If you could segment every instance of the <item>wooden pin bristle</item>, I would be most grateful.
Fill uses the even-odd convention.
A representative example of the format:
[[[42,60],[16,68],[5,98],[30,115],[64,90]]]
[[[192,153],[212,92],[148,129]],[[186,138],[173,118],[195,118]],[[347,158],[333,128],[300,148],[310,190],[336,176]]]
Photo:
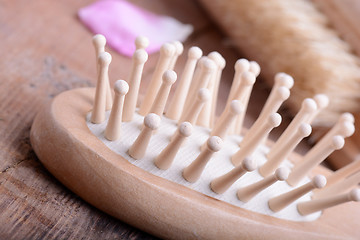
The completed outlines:
[[[93,44],[95,49],[96,57],[98,57],[100,53],[105,52],[106,40],[106,38],[101,34],[97,34],[93,36],[92,41]]]
[[[268,155],[267,154],[268,158],[272,158],[281,151],[282,147],[297,131],[301,124],[306,124],[306,123],[310,124],[310,118],[315,114],[317,109],[317,105],[315,101],[313,99],[307,98],[302,103],[301,107],[299,111],[285,130],[281,135],[272,148]]]
[[[171,59],[174,54],[175,50],[175,48],[172,44],[168,43],[165,43],[160,49],[160,57],[157,64],[153,74],[144,98],[140,108],[139,110],[139,114],[143,115],[143,116],[149,113],[151,107],[159,90],[163,73],[168,69]]]
[[[97,75],[101,74],[100,73],[100,66],[98,60],[99,57],[101,53],[105,52],[106,40],[106,38],[101,34],[97,34],[92,38],[92,42],[95,49],[96,61],[97,71]],[[112,93],[109,80],[107,76],[105,83],[106,87],[106,110],[107,110],[111,109],[112,105]]]
[[[258,77],[260,73],[261,69],[260,65],[255,61],[250,61],[249,64],[250,62],[249,71],[251,72],[256,76],[254,77]]]
[[[154,113],[160,116],[162,116],[163,115],[168,96],[169,96],[170,90],[172,86],[175,82],[177,79],[177,75],[174,71],[170,70],[166,70],[168,71],[165,71],[162,77],[162,83],[156,96],[150,110],[150,113]]]
[[[136,50],[143,49],[145,50],[149,45],[149,39],[146,37],[142,36],[138,36],[135,40],[135,42]]]
[[[229,110],[230,104],[232,100],[237,100],[241,102],[242,102],[242,98],[245,94],[249,88],[251,88],[253,84],[254,84],[256,79],[254,74],[250,72],[242,72],[239,77],[241,79],[235,80],[237,81],[241,81],[237,84],[238,83],[233,83],[234,87],[236,87],[236,89],[232,92],[230,92],[229,98],[224,110],[217,121],[219,122],[223,122],[226,115]],[[228,127],[230,128],[229,133],[233,134],[234,132],[234,124]],[[243,65],[246,62],[240,62],[239,64],[239,68],[245,67],[247,66]],[[237,72],[241,71],[240,68]]]
[[[222,72],[226,65],[226,61],[225,60],[221,54],[215,51],[210,53],[209,53],[208,57],[214,61],[216,62],[217,68],[216,72],[214,75],[215,81],[212,94],[211,112],[210,125],[212,127],[214,126],[216,117],[216,110],[218,99],[219,88],[222,75]]]
[[[210,97],[210,93],[208,89],[204,88],[202,88],[198,90],[197,97],[187,112],[180,120],[180,122],[182,122],[186,121],[192,123],[190,124],[195,124],[199,114],[204,104],[204,103],[208,101]]]
[[[186,99],[184,107],[184,111],[182,113],[182,117],[183,117],[189,113],[189,108],[192,104],[196,98],[197,91],[202,88],[207,88],[212,74],[216,67],[215,63],[212,60],[207,57],[201,57],[198,63],[198,68],[192,81],[192,87],[191,87]],[[199,123],[200,126],[203,123]],[[209,95],[210,99],[211,95]]]
[[[197,120],[197,124],[204,127],[210,127],[210,121],[212,94],[213,89],[211,89],[210,85],[214,87],[214,80],[213,76],[216,72],[217,67],[214,61],[207,57],[203,59],[203,61],[201,73],[196,86],[196,89],[202,88],[206,88],[209,90],[210,94],[210,99],[208,102],[204,104],[204,106],[200,112],[199,116]]]
[[[148,55],[144,49],[140,48],[140,49],[136,50],[132,58],[132,66],[130,71],[130,75],[128,79],[129,88],[129,92],[126,97],[125,100],[124,108],[123,121],[127,122],[132,120],[134,115],[137,103],[138,96],[143,68],[145,63],[148,59]]]
[[[59,179],[66,185],[70,184],[81,197],[98,207],[125,221],[129,219],[137,226],[148,226],[156,232],[162,232],[160,236],[174,238],[170,233],[163,234],[164,226],[175,229],[178,237],[185,232],[184,238],[192,238],[195,231],[198,238],[242,238],[246,235],[255,239],[260,237],[242,226],[269,228],[274,226],[279,232],[272,236],[288,233],[286,220],[298,222],[289,224],[297,230],[292,232],[295,238],[317,237],[321,236],[338,238],[339,231],[327,233],[329,216],[338,216],[339,212],[330,210],[321,216],[321,210],[339,203],[359,200],[359,190],[354,190],[350,193],[343,193],[357,187],[360,181],[359,161],[333,174],[328,174],[329,186],[319,190],[326,182],[324,177],[319,175],[309,181],[309,177],[326,171],[318,164],[333,151],[343,146],[345,138],[354,133],[354,117],[348,113],[343,114],[333,128],[298,162],[299,155],[293,151],[301,140],[310,134],[312,121],[316,124],[315,116],[330,103],[325,95],[319,94],[310,99],[305,99],[298,113],[274,146],[270,141],[265,142],[270,131],[281,123],[281,116],[277,113],[282,103],[289,97],[290,89],[294,83],[292,77],[282,72],[275,76],[275,84],[259,117],[248,132],[242,129],[242,123],[253,85],[260,72],[257,62],[241,59],[236,62],[234,81],[224,111],[216,122],[215,110],[221,73],[227,62],[218,52],[212,52],[206,57],[201,58],[195,72],[195,66],[203,51],[193,46],[188,53],[188,60],[171,103],[167,106],[169,91],[177,76],[172,69],[181,50],[175,42],[165,44],[160,51],[160,57],[149,85],[146,95],[138,111],[136,107],[142,72],[148,56],[145,50],[149,41],[141,36],[136,39],[132,65],[127,81],[119,80],[115,82],[113,107],[109,113],[108,98],[113,93],[107,94],[108,72],[111,56],[105,52],[105,38],[98,34],[93,41],[98,57],[98,81],[96,89],[87,88],[68,91],[55,98],[51,106],[51,112],[44,111],[35,121],[32,139],[35,143],[35,150],[43,162],[55,175],[64,174]],[[352,209],[345,206],[346,214],[354,216]],[[54,159],[53,154],[62,151]],[[293,188],[299,182],[302,186]],[[169,208],[172,213],[169,219]],[[289,175],[288,166],[292,170]],[[51,135],[54,130],[56,137]],[[247,134],[242,138],[242,132]]]
[[[322,189],[315,193],[314,197],[315,199],[319,198],[328,197],[338,193],[342,193],[356,186],[360,183],[360,172],[357,172],[353,174],[344,179],[345,180],[340,181]]]
[[[324,209],[348,202],[353,201],[359,202],[360,200],[360,190],[358,189],[354,189],[347,193],[336,195],[330,197],[314,200],[309,201],[300,203],[297,206],[298,210],[301,215],[307,215],[315,212],[324,210]]]
[[[250,64],[248,60],[244,59],[241,59],[237,60],[234,66],[235,72],[231,87],[229,95],[227,100],[227,104],[228,104],[233,100],[234,100],[235,93],[237,90],[242,78],[242,73],[249,71],[250,67]]]
[[[319,113],[329,105],[329,99],[326,95],[322,94],[319,94],[315,95],[313,99],[314,99],[317,105],[317,111],[312,115],[311,116],[308,120],[308,122],[309,124],[313,122],[318,113]]]
[[[254,130],[252,134],[251,139],[245,144],[241,144],[241,148],[231,157],[231,160],[234,165],[235,166],[239,165],[243,160],[244,159],[252,154],[258,146],[272,129],[279,126],[281,122],[282,118],[281,117],[278,113],[274,113],[269,116],[269,117],[266,122],[264,122],[260,128]],[[246,136],[249,136],[250,130],[244,138],[244,140]]]
[[[271,93],[265,104],[265,105],[260,114],[258,118],[248,131],[244,138],[240,143],[240,146],[243,146],[247,144],[251,140],[256,133],[255,132],[263,125],[266,120],[271,114],[276,113],[284,101],[290,96],[290,92],[288,88],[283,86],[277,87],[276,86],[272,89],[276,88]],[[267,136],[267,134],[266,133],[263,137],[262,141],[266,140]]]
[[[129,86],[126,81],[122,80],[117,80],[114,86],[114,88],[115,96],[110,115],[105,132],[105,136],[108,140],[113,141],[117,140],[120,136],[121,132],[121,127],[123,108],[125,95],[127,94],[129,90]]]
[[[184,108],[185,102],[190,86],[191,82],[194,72],[197,61],[202,55],[202,50],[197,47],[191,47],[188,52],[188,58],[183,71],[180,78],[179,82],[174,95],[170,104],[169,103],[169,108],[166,113],[166,116],[171,119],[177,120],[179,119]]]
[[[210,134],[210,136],[217,136],[223,139],[226,137],[227,133],[228,130],[238,114],[239,114],[243,111],[243,107],[240,102],[241,101],[235,100],[234,100],[230,103],[230,108],[224,110],[227,111],[225,117],[221,120],[223,121],[218,121],[213,129]],[[206,148],[206,143],[204,143],[201,148],[202,149]]]
[[[173,137],[170,142],[155,159],[154,164],[160,169],[161,169],[165,170],[169,168],[174,160],[175,157],[181,146],[187,137],[189,137],[192,133],[192,124],[188,122],[184,122],[179,125],[179,126]]]
[[[176,41],[172,42],[173,46],[174,44],[175,50],[174,54],[171,60],[170,61],[169,65],[168,70],[174,70],[174,68],[176,64],[178,57],[183,53],[184,49],[183,45],[182,43],[178,41]]]
[[[267,156],[267,161],[263,166],[259,168],[259,173],[263,176],[265,177],[270,175],[292,152],[301,140],[305,137],[309,136],[312,130],[311,126],[308,124],[303,123],[303,124],[299,126],[299,128],[295,130],[295,132],[284,144],[280,146],[275,144],[271,149],[268,155]],[[273,155],[273,149],[278,152],[274,153]]]
[[[360,159],[359,156],[356,160],[349,164],[339,169],[327,177],[327,187],[339,182],[349,176],[359,171],[360,171]]]
[[[246,76],[241,75],[245,72],[248,72],[250,68],[250,64],[248,60],[246,59],[238,59],[235,64],[234,67],[235,72],[229,94],[227,99],[226,106],[234,99],[236,91],[238,91],[238,88],[240,84],[241,81],[242,83],[242,78]],[[235,127],[236,122],[229,127],[229,132],[230,134],[234,134],[235,133],[236,125]],[[221,117],[220,117],[218,121],[220,121]],[[246,106],[244,106],[245,107],[246,109]],[[245,109],[243,110],[246,111]]]
[[[293,87],[294,83],[294,79],[289,75],[285,73],[281,72],[280,72],[276,74],[274,78],[275,83],[274,86],[275,88],[283,86],[289,89],[291,89]]]
[[[212,60],[215,66],[213,70],[206,86],[204,85],[210,92],[210,100],[205,103],[199,115],[198,120],[199,125],[210,128],[211,126],[212,128],[212,116],[211,116],[213,109],[212,110],[212,105],[215,100],[214,97],[215,97],[215,93],[214,92],[218,81],[217,76],[220,70],[221,60],[220,61],[221,55],[216,52],[212,52],[208,55],[208,59]]]
[[[355,132],[354,119],[353,115],[349,113],[343,113],[339,118],[337,122],[323,138],[324,139],[328,139],[335,135],[339,135],[345,137],[343,138],[349,137]]]
[[[259,181],[249,185],[245,187],[240,188],[237,192],[237,197],[243,202],[247,202],[250,200],[257,194],[266,188],[270,186],[278,181],[283,181],[287,179],[289,174],[289,170],[287,168],[281,167],[276,170],[274,174],[267,177]]]
[[[91,117],[91,122],[94,123],[100,123],[104,121],[105,119],[106,101],[107,90],[106,92],[107,85],[106,81],[108,80],[108,71],[109,65],[112,59],[111,55],[106,52],[104,52],[99,54],[98,60],[99,68],[98,81],[97,81],[95,97],[94,104]]]
[[[226,135],[227,131],[229,127],[235,119],[237,115],[238,115],[244,111],[243,106],[238,100],[233,100],[230,104],[230,108],[226,110],[225,116],[222,122],[218,121],[215,126],[211,132],[211,135],[214,136],[218,136],[222,138],[224,138]]]
[[[144,126],[141,131],[137,138],[130,148],[128,152],[131,157],[135,159],[139,159],[143,158],[145,154],[151,138],[152,134],[154,130],[158,129],[161,120],[159,116],[153,113],[151,113],[144,117]]]
[[[240,165],[234,168],[229,172],[211,181],[210,186],[212,190],[216,193],[221,194],[225,192],[227,190],[239,179],[245,174],[252,171],[256,169],[257,166],[255,161],[254,160],[250,158],[245,158]]]
[[[299,187],[294,189],[289,192],[282,194],[276,197],[272,198],[268,201],[269,207],[272,211],[277,212],[288,206],[290,204],[305,194],[311,191],[316,188],[323,188],[326,184],[326,178],[322,175],[316,175],[311,181]]]
[[[326,141],[320,142],[314,147],[304,156],[303,160],[296,165],[293,169],[287,181],[291,186],[296,186],[311,170],[319,164],[334,151],[340,149],[344,146],[344,139],[342,136],[336,135],[330,141]]]
[[[244,109],[242,113],[240,113],[236,120],[234,130],[235,132],[233,133],[240,135],[242,134],[243,124],[248,106],[251,94],[255,81],[252,86],[249,86],[241,100],[242,103],[244,107]],[[254,61],[250,61],[249,63],[250,63],[249,71],[253,73],[255,75],[255,79],[256,81],[256,79],[260,73],[261,70],[259,65],[258,63]]]
[[[223,143],[222,139],[216,136],[213,136],[208,139],[207,144],[207,148],[205,148],[193,162],[183,170],[183,177],[189,182],[196,182],[200,177],[204,169],[208,162],[211,158],[214,153],[219,151],[222,147]]]

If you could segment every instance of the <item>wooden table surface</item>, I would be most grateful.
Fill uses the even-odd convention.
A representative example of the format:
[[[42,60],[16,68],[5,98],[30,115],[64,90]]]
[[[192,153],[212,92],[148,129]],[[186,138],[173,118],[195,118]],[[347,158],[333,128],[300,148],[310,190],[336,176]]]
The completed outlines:
[[[80,22],[77,17],[77,10],[93,2],[89,0],[74,1],[36,0],[30,2],[26,0],[0,0],[0,7],[0,121],[0,239],[153,239],[153,237],[103,213],[91,206],[67,189],[44,168],[35,155],[29,141],[29,133],[33,119],[37,112],[57,94],[68,89],[95,85],[94,51],[91,42],[92,35]],[[156,13],[171,16],[183,22],[193,24],[195,31],[185,43],[186,49],[194,45],[201,47],[205,53],[216,50],[225,56],[227,61],[222,88],[222,95],[226,95],[231,83],[234,63],[240,55],[232,48],[195,1],[168,0],[136,1],[134,3]],[[108,48],[113,57],[110,69],[111,83],[120,78],[126,78],[131,61]],[[159,54],[152,54],[145,68],[145,87],[149,74],[154,67]],[[184,64],[185,58],[181,56],[177,70]]]
[[[32,122],[37,112],[60,92],[79,87],[95,86],[95,56],[91,40],[92,34],[79,22],[76,11],[94,1],[88,0],[64,0],[60,1],[50,0],[34,0],[30,2],[26,0],[0,0],[0,182],[0,239],[153,239],[155,238],[118,220],[94,208],[67,189],[44,168],[35,155],[30,144],[29,135]],[[229,41],[209,18],[196,1],[166,0],[134,0],[134,4],[138,5],[155,13],[171,16],[183,22],[194,25],[194,32],[184,44],[185,50],[194,45],[202,48],[205,54],[215,50],[221,53],[227,59],[227,65],[223,73],[220,96],[225,99],[228,93],[233,75],[235,62],[242,54],[234,49]],[[248,127],[259,113],[268,93],[268,89],[260,78],[255,85],[250,103],[251,107],[245,123]],[[120,55],[108,48],[113,57],[110,67],[110,79],[112,84],[118,79],[126,79],[131,60]],[[142,91],[144,91],[156,63],[159,54],[152,54],[145,66]],[[180,73],[185,61],[185,57],[181,56],[175,70]],[[220,103],[218,111],[223,109]],[[286,115],[286,111],[282,111],[282,115]]]

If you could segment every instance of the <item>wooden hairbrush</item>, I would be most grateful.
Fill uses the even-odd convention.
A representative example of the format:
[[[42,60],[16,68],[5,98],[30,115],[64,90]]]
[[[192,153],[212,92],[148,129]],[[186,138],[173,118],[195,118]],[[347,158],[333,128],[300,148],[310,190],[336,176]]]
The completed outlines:
[[[317,95],[312,99],[305,99],[299,112],[276,143],[267,140],[267,134],[281,123],[281,116],[277,112],[283,101],[288,98],[294,80],[288,75],[279,73],[276,77],[273,89],[258,119],[248,131],[241,128],[251,90],[260,69],[256,63],[241,59],[236,62],[234,80],[224,112],[216,119],[214,113],[222,69],[226,62],[216,51],[203,58],[200,48],[194,47],[190,48],[187,61],[176,90],[164,115],[164,110],[171,87],[178,77],[172,69],[183,46],[177,42],[164,44],[160,51],[160,57],[142,104],[136,109],[142,70],[148,57],[145,49],[147,42],[145,38],[138,38],[128,81],[118,80],[114,86],[114,97],[111,91],[107,71],[112,58],[105,50],[105,37],[96,34],[93,39],[97,55],[98,71],[97,87],[70,90],[55,97],[50,106],[38,113],[31,130],[31,142],[37,155],[46,168],[65,185],[89,203],[115,217],[154,235],[165,238],[202,239],[358,239],[360,234],[356,217],[360,215],[360,206],[350,201],[360,201],[360,193],[358,189],[360,163],[354,162],[352,166],[333,172],[317,165],[332,152],[344,146],[344,139],[355,131],[352,114],[343,114],[335,126],[304,157],[292,152],[298,143],[311,132],[310,124],[316,115],[328,103],[325,95]]]

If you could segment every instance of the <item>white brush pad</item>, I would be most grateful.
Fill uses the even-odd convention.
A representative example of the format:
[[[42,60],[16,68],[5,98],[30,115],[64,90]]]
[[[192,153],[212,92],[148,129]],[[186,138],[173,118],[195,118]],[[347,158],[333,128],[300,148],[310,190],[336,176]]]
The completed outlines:
[[[144,158],[139,160],[135,160],[126,153],[139,134],[143,121],[143,117],[135,113],[134,121],[122,123],[122,127],[121,138],[116,141],[108,141],[104,136],[107,120],[100,124],[93,124],[89,121],[90,113],[87,117],[87,124],[91,132],[95,135],[107,146],[116,153],[122,156],[131,163],[142,169],[153,174],[185,186],[209,196],[248,210],[282,219],[297,221],[314,221],[322,214],[319,212],[306,216],[301,216],[298,212],[296,208],[297,203],[311,199],[311,192],[305,195],[279,212],[275,213],[270,210],[267,202],[270,198],[293,189],[285,182],[278,182],[261,192],[247,203],[240,202],[236,195],[237,190],[241,187],[263,179],[257,170],[246,174],[232,185],[224,194],[217,194],[212,191],[209,186],[211,180],[230,171],[234,167],[229,159],[239,148],[238,144],[241,140],[241,136],[229,136],[224,139],[224,146],[219,152],[215,153],[205,169],[200,179],[194,183],[187,182],[182,176],[182,170],[192,162],[197,157],[200,152],[200,146],[206,141],[211,130],[196,126],[193,130],[193,134],[187,139],[175,158],[172,166],[167,170],[161,170],[156,167],[153,162],[156,156],[166,147],[177,128],[175,122],[163,116],[160,127],[152,137],[146,154]],[[268,147],[261,145],[253,155],[260,167],[266,160],[265,154],[269,151]],[[288,161],[281,165],[291,168],[292,164]],[[308,177],[299,184],[301,185],[309,181]],[[108,119],[109,113],[108,111],[105,118]]]

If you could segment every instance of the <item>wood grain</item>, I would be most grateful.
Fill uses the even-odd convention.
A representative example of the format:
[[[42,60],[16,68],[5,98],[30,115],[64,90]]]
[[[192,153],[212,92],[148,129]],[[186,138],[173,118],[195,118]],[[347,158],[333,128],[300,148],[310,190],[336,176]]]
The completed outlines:
[[[95,85],[95,57],[91,41],[92,34],[78,21],[76,14],[78,9],[91,3],[91,0],[73,1],[57,1],[37,0],[30,2],[23,0],[10,1],[0,0],[0,37],[1,41],[0,80],[0,228],[0,239],[120,239],[153,239],[155,238],[105,214],[86,203],[57,181],[38,161],[29,143],[29,132],[35,114],[41,109],[57,94],[69,89]],[[211,28],[209,21],[197,4],[191,1],[171,0],[173,1],[156,0],[151,2],[145,1],[135,1],[135,4],[159,14],[172,16],[185,23],[194,24],[195,32],[185,44],[186,51],[191,45],[198,45],[206,52],[216,49],[229,58],[229,62],[235,62],[237,55],[233,49],[223,44],[223,37],[218,31]],[[110,77],[112,84],[119,78],[126,78],[131,64],[130,60],[108,49],[113,56],[113,61],[110,67]],[[141,87],[143,92],[159,54],[152,54],[145,67],[145,83]],[[229,65],[224,76],[231,79],[233,69]],[[184,64],[185,57],[179,59],[180,66]],[[224,87],[224,92],[229,87],[230,83]],[[179,71],[180,67],[174,69]]]
[[[120,238],[141,239],[152,239],[155,238],[105,214],[86,203],[57,181],[38,161],[29,143],[29,132],[35,114],[47,104],[55,96],[61,92],[70,89],[95,85],[95,55],[92,48],[91,39],[92,34],[77,19],[77,10],[94,1],[88,0],[74,1],[36,0],[32,1],[20,0],[11,1],[0,0],[0,51],[2,55],[0,61],[0,229],[0,239],[116,239]],[[176,0],[155,0],[151,1],[137,0],[133,3],[159,14],[172,16],[184,23],[191,23],[194,27],[195,31],[185,43],[185,50],[194,45],[201,47],[206,55],[213,50],[219,51],[227,60],[227,65],[224,69],[220,95],[226,97],[231,84],[234,63],[241,55],[230,45],[228,40],[214,24],[210,21],[197,2]],[[248,127],[257,116],[268,94],[268,90],[261,78],[255,85],[248,116],[245,123]],[[131,64],[130,60],[108,49],[113,58],[110,68],[110,79],[112,83],[121,78],[126,79]],[[140,91],[145,90],[159,54],[152,54],[145,66],[144,73],[145,78]],[[181,55],[176,71],[180,71],[187,58]],[[223,105],[218,105],[218,114],[223,109]]]
[[[36,113],[47,102],[60,92],[76,87],[93,85],[95,71],[92,63],[83,59],[92,59],[93,53],[91,48],[90,33],[76,20],[76,10],[89,2],[53,1],[33,1],[31,5],[26,1],[0,1],[0,32],[2,56],[0,63],[0,85],[1,89],[0,100],[0,157],[0,239],[94,239],[137,238],[153,239],[153,237],[115,219],[90,206],[55,180],[43,167],[38,161],[29,143],[29,132],[32,121]],[[66,32],[73,32],[71,40],[64,38]],[[117,61],[129,62],[118,57]],[[115,71],[112,76],[121,72]]]
[[[41,161],[52,174],[69,188],[88,202],[102,210],[139,228],[165,239],[277,239],[281,238],[290,239],[359,239],[357,216],[360,211],[360,205],[354,203],[341,205],[324,211],[318,220],[307,222],[298,222],[281,219],[240,208],[197,192],[192,189],[154,175],[132,164],[124,158],[111,150],[89,130],[86,124],[86,114],[91,110],[93,103],[94,88],[82,88],[64,92],[57,96],[49,107],[45,108],[37,115],[31,130],[31,141]],[[312,174],[321,173],[329,174],[329,170],[319,166]],[[295,153],[290,158],[300,158]],[[353,219],[346,221],[341,221],[345,218]]]

